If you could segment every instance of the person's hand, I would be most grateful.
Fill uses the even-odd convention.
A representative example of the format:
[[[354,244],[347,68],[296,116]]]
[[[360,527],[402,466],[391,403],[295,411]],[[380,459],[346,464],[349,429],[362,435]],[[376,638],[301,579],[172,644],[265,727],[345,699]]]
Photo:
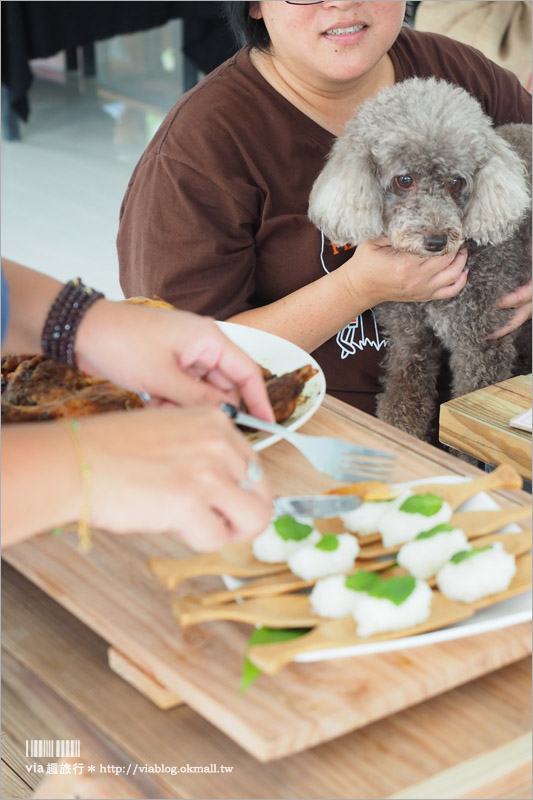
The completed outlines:
[[[515,309],[515,313],[511,317],[507,324],[503,326],[486,338],[490,340],[498,339],[515,330],[532,317],[532,280],[520,287],[516,290],[506,295],[496,306],[501,309]]]
[[[437,255],[425,258],[393,249],[388,239],[382,238],[361,243],[350,260],[344,266],[348,271],[351,287],[355,295],[363,293],[372,300],[372,306],[386,301],[405,302],[419,302],[451,298],[460,292],[466,284],[468,271],[465,267],[467,258],[467,247],[461,247],[456,254]]]
[[[196,551],[215,550],[230,542],[246,540],[262,532],[268,526],[272,513],[273,493],[260,468],[252,467],[255,477],[250,475],[250,464],[259,465],[259,459],[245,438],[221,410],[205,407],[182,409],[168,408],[150,409],[114,414],[104,414],[82,419],[78,433],[91,474],[91,526],[116,533],[153,533],[176,532]]]
[[[164,310],[118,302],[100,300],[92,306],[82,320],[76,339],[76,355],[80,369],[100,377],[105,377],[132,391],[149,394],[156,404],[168,402],[183,405],[216,404],[227,402],[237,405],[243,400],[251,414],[267,420],[273,420],[273,415],[259,367],[238,347],[223,334],[212,319],[181,311]]]

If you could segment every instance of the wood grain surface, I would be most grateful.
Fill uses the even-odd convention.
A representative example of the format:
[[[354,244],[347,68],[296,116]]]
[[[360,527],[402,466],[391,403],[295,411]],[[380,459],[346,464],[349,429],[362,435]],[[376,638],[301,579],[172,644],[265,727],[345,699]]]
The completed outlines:
[[[512,465],[525,477],[530,480],[532,476],[532,437],[531,433],[509,426],[509,420],[531,408],[532,402],[531,376],[519,376],[449,401],[440,407],[439,437],[442,442],[492,465],[507,463]]]
[[[2,584],[3,614],[3,796],[29,798],[39,779],[34,776],[26,783],[23,758],[25,738],[80,738],[82,760],[87,764],[115,764],[133,773],[136,764],[193,765],[215,764],[232,766],[231,774],[136,775],[132,783],[122,775],[100,775],[108,793],[91,797],[202,798],[301,799],[385,798],[445,775],[467,763],[516,745],[530,730],[531,659],[524,659],[457,688],[329,742],[272,763],[260,763],[186,705],[163,712],[107,668],[107,643],[10,567],[5,566]],[[531,798],[531,773],[519,774],[513,757],[508,774],[478,773],[476,792],[469,768],[469,798]],[[409,654],[396,654],[396,674],[410,667]],[[14,793],[7,791],[7,772]],[[455,784],[453,797],[463,796]]]
[[[408,651],[310,664],[293,664],[274,677],[261,676],[241,698],[238,693],[241,668],[250,626],[223,621],[204,624],[189,630],[181,630],[171,613],[172,594],[160,586],[147,567],[148,556],[177,557],[191,554],[176,536],[110,536],[95,531],[93,550],[85,557],[78,552],[74,534],[66,533],[60,538],[44,535],[5,551],[6,560],[142,670],[187,703],[261,761],[283,757],[334,738],[524,657],[532,650],[528,624],[488,634]],[[330,397],[304,429],[308,433],[333,436],[398,453],[396,481],[450,474],[480,476],[479,471],[445,453],[420,442]],[[330,489],[336,484],[320,475],[285,441],[262,453],[266,468],[279,494],[302,494]],[[529,505],[531,496],[517,490],[506,490],[494,494],[501,506]],[[219,578],[192,579],[182,588],[187,594],[222,587]]]

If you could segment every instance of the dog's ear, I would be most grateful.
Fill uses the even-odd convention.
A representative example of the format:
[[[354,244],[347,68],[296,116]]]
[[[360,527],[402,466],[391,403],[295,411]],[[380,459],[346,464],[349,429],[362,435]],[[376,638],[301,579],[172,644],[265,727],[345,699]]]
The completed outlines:
[[[311,191],[309,205],[309,219],[334,243],[339,245],[358,244],[364,240],[376,238],[384,234],[383,221],[383,203],[381,190],[373,171],[370,153],[361,145],[354,150],[350,135],[344,135],[335,142],[325,167],[316,180]]]
[[[492,138],[489,161],[479,170],[474,179],[473,192],[468,202],[463,222],[463,231],[465,238],[469,238],[480,244],[498,244],[508,239],[513,233],[518,223],[529,207],[530,199],[526,169],[518,155],[506,141],[495,132]]]

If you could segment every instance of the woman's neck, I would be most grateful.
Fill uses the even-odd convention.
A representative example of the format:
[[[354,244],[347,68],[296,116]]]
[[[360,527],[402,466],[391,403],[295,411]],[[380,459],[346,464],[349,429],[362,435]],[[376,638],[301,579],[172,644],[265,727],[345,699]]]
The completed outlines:
[[[303,113],[325,129],[336,136],[342,135],[347,121],[354,116],[357,109],[365,100],[378,94],[380,90],[395,83],[395,75],[393,64],[388,54],[384,55],[371,71],[349,83],[317,88],[304,81],[299,81],[293,73],[286,70],[282,62],[272,58],[270,54],[252,49],[250,56],[252,63],[262,76],[284,97]]]

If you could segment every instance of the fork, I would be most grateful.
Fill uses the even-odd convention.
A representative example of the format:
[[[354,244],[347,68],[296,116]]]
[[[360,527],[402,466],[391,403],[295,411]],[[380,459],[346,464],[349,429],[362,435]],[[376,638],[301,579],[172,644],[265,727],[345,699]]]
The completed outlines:
[[[291,431],[279,424],[271,423],[244,413],[231,404],[223,403],[221,407],[237,424],[275,434],[285,439],[300,451],[316,470],[342,482],[355,482],[361,480],[375,480],[386,481],[390,479],[396,456],[386,452],[351,444],[347,442],[329,437],[312,436]]]

